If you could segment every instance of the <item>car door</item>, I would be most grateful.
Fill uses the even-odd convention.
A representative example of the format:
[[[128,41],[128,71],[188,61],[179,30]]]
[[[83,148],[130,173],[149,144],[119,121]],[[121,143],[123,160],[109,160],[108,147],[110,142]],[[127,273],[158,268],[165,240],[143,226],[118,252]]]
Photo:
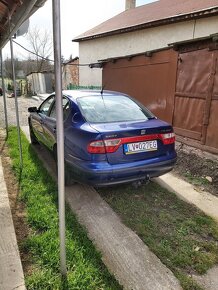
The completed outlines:
[[[52,103],[53,104],[55,96],[53,95],[52,95],[43,102],[40,106],[38,110],[37,114],[34,114],[31,120],[34,133],[39,141],[44,144],[46,144],[46,143],[44,132],[44,126],[43,126],[46,121],[46,117],[49,113],[51,108]]]
[[[54,145],[56,142],[56,100],[54,99],[53,103],[52,103],[49,111],[47,115],[43,124],[44,135],[45,139],[45,144],[48,148],[52,150]],[[62,100],[63,112],[63,120],[65,121],[69,113],[70,109],[70,103],[67,97],[63,96]]]

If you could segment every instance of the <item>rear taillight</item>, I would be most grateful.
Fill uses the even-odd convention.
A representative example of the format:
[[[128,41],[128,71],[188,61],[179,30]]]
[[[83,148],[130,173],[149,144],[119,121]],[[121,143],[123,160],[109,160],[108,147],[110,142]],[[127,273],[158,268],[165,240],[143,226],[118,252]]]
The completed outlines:
[[[175,143],[175,134],[173,133],[164,133],[166,134],[161,134],[161,138],[163,142],[164,145],[167,145]]]
[[[116,139],[98,140],[92,142],[88,145],[87,149],[89,153],[97,154],[112,153],[116,152],[120,145],[122,144],[140,142],[154,140],[158,140],[156,139],[162,140],[163,144],[167,145],[175,143],[175,134],[173,133],[167,133],[163,134],[154,134],[139,136],[131,137],[127,137]]]
[[[100,140],[92,142],[88,145],[87,149],[89,153],[99,154],[106,153],[105,150],[104,142],[102,141],[98,141]]]
[[[107,154],[108,153],[112,153],[116,151],[121,143],[121,139],[112,139],[110,140],[105,140],[104,142]]]
[[[107,140],[102,141],[100,140],[91,142],[88,146],[87,149],[89,153],[99,154],[108,153],[112,153],[116,151],[121,143],[121,139],[109,139]]]

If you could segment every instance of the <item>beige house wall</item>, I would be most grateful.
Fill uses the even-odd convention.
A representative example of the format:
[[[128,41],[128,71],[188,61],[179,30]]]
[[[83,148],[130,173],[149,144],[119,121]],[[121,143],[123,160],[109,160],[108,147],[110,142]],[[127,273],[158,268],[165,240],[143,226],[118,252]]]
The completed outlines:
[[[104,59],[134,54],[167,47],[171,43],[205,37],[218,32],[218,16],[213,16],[215,17],[206,18],[167,25],[146,29],[141,30],[134,32],[127,33],[80,42],[79,47],[80,63],[92,63]],[[101,86],[102,80],[102,69],[91,69],[88,67],[80,67],[79,76],[80,74],[80,85],[92,85]]]

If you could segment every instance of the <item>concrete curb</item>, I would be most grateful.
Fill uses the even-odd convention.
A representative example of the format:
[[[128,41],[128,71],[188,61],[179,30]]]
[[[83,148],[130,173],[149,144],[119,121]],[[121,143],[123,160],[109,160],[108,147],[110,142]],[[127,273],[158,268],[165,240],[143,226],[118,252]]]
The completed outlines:
[[[200,191],[196,190],[194,186],[183,180],[177,177],[171,173],[168,173],[160,177],[154,179],[154,181],[158,183],[160,186],[165,188],[170,191],[175,193],[179,198],[184,200],[185,201],[194,205],[204,212],[204,213],[213,218],[218,222],[218,198],[215,196],[209,193],[204,191]]]
[[[0,193],[0,289],[5,290],[10,290],[14,289],[21,290],[25,290],[24,276],[18,248],[17,243],[16,236],[13,223],[9,202],[7,189],[4,178],[2,166],[1,157],[0,158],[0,182],[1,186]]]

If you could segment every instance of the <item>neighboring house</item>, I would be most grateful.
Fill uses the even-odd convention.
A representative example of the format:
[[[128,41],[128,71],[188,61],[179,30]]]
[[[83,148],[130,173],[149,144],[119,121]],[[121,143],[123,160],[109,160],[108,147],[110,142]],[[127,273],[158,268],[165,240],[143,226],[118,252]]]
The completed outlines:
[[[101,80],[106,89],[118,90],[133,95],[159,117],[173,124],[179,140],[188,144],[218,154],[218,139],[216,133],[218,129],[218,75],[218,0],[159,0],[159,1],[127,10],[79,36],[73,40],[79,42],[80,63],[102,63],[103,69],[92,69],[85,67],[80,67],[80,85],[88,85],[91,79],[93,85],[101,85]]]
[[[54,90],[54,73],[50,71],[46,71],[44,72],[33,72],[27,75],[28,87],[28,94],[30,94],[30,93],[34,95],[39,94],[52,93]]]
[[[64,63],[63,64],[62,81],[63,89],[70,89],[72,85],[73,86],[79,86],[79,57],[75,57],[75,58],[68,61]]]

